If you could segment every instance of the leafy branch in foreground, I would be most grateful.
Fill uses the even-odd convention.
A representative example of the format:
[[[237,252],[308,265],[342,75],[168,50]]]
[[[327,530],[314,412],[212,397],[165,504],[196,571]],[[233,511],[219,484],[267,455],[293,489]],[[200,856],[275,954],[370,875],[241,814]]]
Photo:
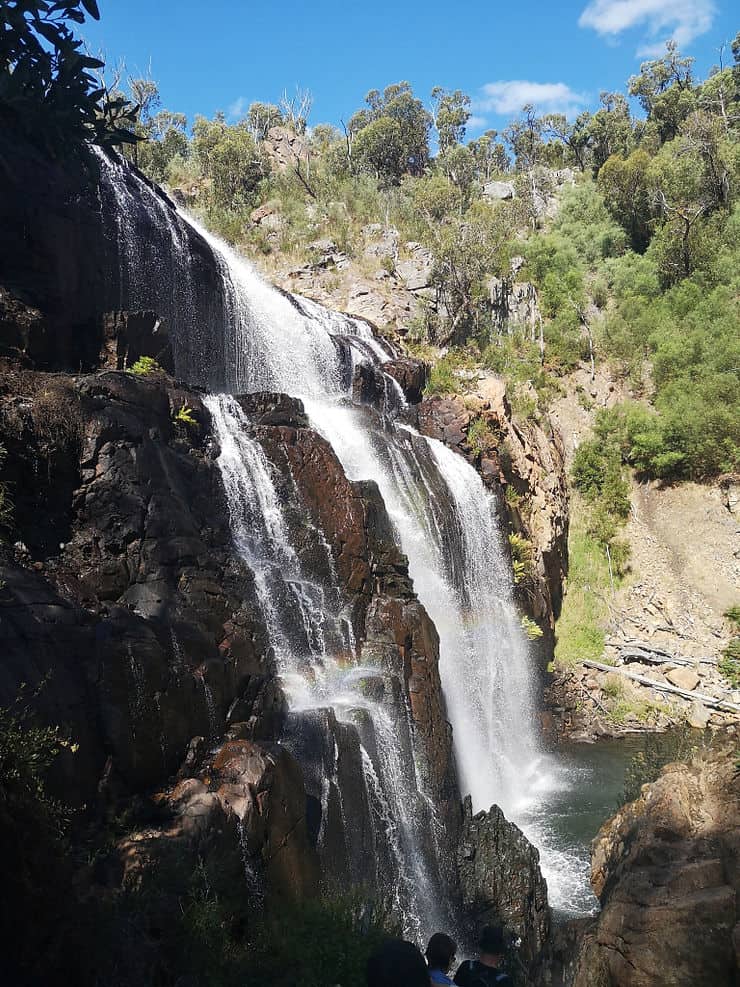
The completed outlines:
[[[68,22],[83,24],[87,15],[97,20],[99,16],[96,0],[64,0],[52,4],[44,0],[0,0],[0,19],[4,27],[0,34],[0,115],[11,119],[33,140],[52,153],[60,153],[86,141],[108,146],[135,142],[138,138],[131,132],[137,109],[125,98],[109,93],[93,73],[105,66],[101,60],[84,53],[83,41],[75,36]]]

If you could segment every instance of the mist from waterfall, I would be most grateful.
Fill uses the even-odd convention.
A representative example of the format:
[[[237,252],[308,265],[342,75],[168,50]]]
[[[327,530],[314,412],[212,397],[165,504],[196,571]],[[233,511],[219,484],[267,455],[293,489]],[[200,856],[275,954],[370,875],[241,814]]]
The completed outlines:
[[[416,592],[432,618],[440,635],[440,671],[462,792],[471,794],[475,812],[497,802],[540,850],[552,906],[581,911],[587,879],[575,855],[554,845],[546,822],[537,811],[543,792],[566,783],[556,760],[540,750],[536,727],[535,672],[513,599],[512,577],[494,502],[473,467],[455,453],[394,420],[393,414],[403,403],[396,384],[386,377],[385,415],[352,402],[353,371],[362,364],[376,368],[392,355],[365,323],[288,296],[265,283],[250,264],[186,214],[180,217],[210,245],[220,267],[222,321],[215,327],[188,326],[192,340],[175,348],[178,372],[188,380],[233,394],[267,390],[284,392],[303,401],[312,425],[329,441],[350,480],[376,480],[405,555]],[[279,510],[267,495],[269,483],[253,463],[263,455],[256,440],[246,438],[249,423],[242,421],[236,435],[240,412],[230,398],[208,398],[222,447],[222,469],[230,503],[236,542],[262,573],[265,609],[292,709],[333,705],[339,718],[358,701],[354,690],[342,679],[325,648],[300,657],[281,638],[280,616],[270,613],[269,583],[276,567],[293,570],[298,562],[280,528]],[[427,881],[418,845],[425,822],[406,825],[396,815],[397,839],[406,840],[399,880]],[[367,788],[380,787],[390,815],[400,811],[387,792],[394,766],[372,765]],[[388,710],[375,710],[378,729],[399,728]],[[255,490],[244,492],[249,473],[262,476],[262,501]],[[216,368],[202,339],[220,337]],[[406,789],[413,781],[406,765],[402,782]],[[327,601],[313,597],[317,608],[327,610]],[[322,674],[306,675],[306,662]],[[240,535],[240,517],[251,519]],[[306,582],[296,569],[295,586]],[[182,231],[172,236],[175,243],[182,242]],[[261,531],[261,543],[248,534]]]

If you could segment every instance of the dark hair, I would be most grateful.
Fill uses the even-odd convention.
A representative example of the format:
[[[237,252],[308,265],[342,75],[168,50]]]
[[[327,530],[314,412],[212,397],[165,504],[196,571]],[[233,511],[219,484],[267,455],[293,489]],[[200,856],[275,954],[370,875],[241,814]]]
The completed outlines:
[[[479,948],[482,953],[487,953],[493,955],[502,955],[506,950],[506,941],[503,927],[499,925],[493,926],[488,925],[482,929],[479,941]]]
[[[381,944],[369,958],[367,966],[367,987],[429,987],[429,974],[427,966],[418,948],[410,942],[396,939],[388,939]]]
[[[426,949],[426,956],[430,970],[439,970],[444,973],[448,971],[455,956],[457,949],[456,943],[448,935],[441,933],[434,933],[430,939]]]

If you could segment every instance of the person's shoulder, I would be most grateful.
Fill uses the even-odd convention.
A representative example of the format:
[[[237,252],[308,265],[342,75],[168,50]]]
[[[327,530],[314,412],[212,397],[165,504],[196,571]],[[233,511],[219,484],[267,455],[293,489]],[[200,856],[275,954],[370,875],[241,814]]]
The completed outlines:
[[[474,961],[466,960],[459,966],[454,978],[454,984],[460,987],[467,987],[472,981],[471,977],[474,969],[473,962]]]

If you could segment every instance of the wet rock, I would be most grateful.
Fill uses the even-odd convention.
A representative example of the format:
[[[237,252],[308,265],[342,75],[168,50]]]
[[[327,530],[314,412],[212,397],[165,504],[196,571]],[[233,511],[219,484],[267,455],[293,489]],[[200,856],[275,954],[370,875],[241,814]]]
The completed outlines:
[[[476,929],[488,924],[502,923],[508,931],[521,939],[520,958],[531,976],[536,968],[550,931],[550,913],[547,901],[547,887],[539,866],[539,854],[516,825],[508,821],[498,806],[492,806],[490,810],[473,815],[471,800],[468,796],[464,803],[464,816],[458,856],[458,868],[463,908],[468,920]]]
[[[532,423],[522,426],[514,422],[502,378],[489,377],[480,381],[473,395],[426,398],[418,407],[418,427],[422,433],[445,442],[479,468],[487,486],[500,497],[501,508],[507,511],[513,530],[522,534],[533,546],[532,575],[526,586],[520,585],[522,604],[545,632],[545,641],[552,639],[555,618],[559,615],[567,565],[568,497],[563,446],[559,434]],[[474,445],[468,441],[468,432],[475,422],[484,425],[483,438],[479,437]]]
[[[141,312],[115,312],[106,314],[102,319],[102,345],[97,364],[101,369],[122,370],[129,368],[142,356],[153,357],[161,367],[169,372],[174,372],[174,363],[171,345],[166,328],[153,310]]]
[[[286,750],[276,745],[265,747],[243,739],[226,741],[202,761],[196,774],[153,796],[153,801],[164,822],[130,834],[116,847],[123,863],[123,883],[130,887],[154,879],[157,873],[166,873],[169,894],[187,893],[196,866],[205,867],[216,892],[244,885],[243,901],[247,907],[259,907],[263,896],[272,902],[299,901],[318,893],[318,861],[307,834],[305,796],[300,767]]]
[[[393,377],[399,384],[408,403],[415,404],[422,400],[424,389],[428,380],[429,368],[427,364],[421,361],[410,358],[398,358],[385,362],[382,366],[383,371]]]
[[[738,970],[737,941],[737,903],[740,890],[740,778],[735,769],[735,755],[732,747],[701,754],[688,765],[669,764],[637,801],[625,806],[602,828],[592,848],[592,883],[603,909],[581,948],[573,987],[592,987],[594,983],[627,984],[637,987],[668,987],[675,984],[695,984],[704,987],[733,983]]]

